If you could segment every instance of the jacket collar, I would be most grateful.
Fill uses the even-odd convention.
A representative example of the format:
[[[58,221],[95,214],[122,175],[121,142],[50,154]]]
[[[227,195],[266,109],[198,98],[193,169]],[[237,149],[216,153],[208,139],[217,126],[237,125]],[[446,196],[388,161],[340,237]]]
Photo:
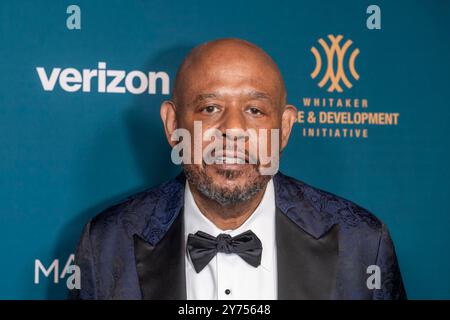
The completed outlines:
[[[287,176],[279,172],[274,177],[275,193],[276,205],[278,209],[304,231],[316,239],[320,238],[332,228],[336,223],[335,216],[332,211],[328,211],[330,199],[320,190],[312,187],[300,181]]]
[[[279,171],[273,178],[275,190],[275,197],[276,207],[285,215],[299,227],[314,238],[318,239],[330,230],[333,225],[336,224],[333,213],[322,210],[324,200],[320,190],[314,188],[302,182],[286,176]],[[162,239],[182,210],[184,203],[184,191],[186,179],[184,173],[180,173],[177,177],[161,185],[153,194],[158,197],[153,209],[146,218],[147,222],[142,233],[142,238],[147,241],[150,245],[154,246]],[[149,201],[154,201],[154,199],[149,199]]]

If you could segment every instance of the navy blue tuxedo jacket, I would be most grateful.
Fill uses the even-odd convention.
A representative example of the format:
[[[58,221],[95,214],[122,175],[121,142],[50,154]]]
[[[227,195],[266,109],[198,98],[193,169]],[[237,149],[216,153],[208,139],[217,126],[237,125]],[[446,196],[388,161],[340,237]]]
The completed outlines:
[[[406,296],[393,244],[386,226],[372,214],[354,203],[308,185],[278,172],[274,177],[276,205],[276,232],[279,299],[404,299]],[[81,268],[81,288],[72,290],[69,294],[71,298],[86,299],[186,299],[185,266],[185,248],[182,218],[183,213],[185,176],[181,175],[159,186],[133,196],[105,210],[85,225],[76,253],[75,263]],[[379,288],[368,288],[367,281],[371,274],[367,269],[371,264],[379,267],[381,279]]]

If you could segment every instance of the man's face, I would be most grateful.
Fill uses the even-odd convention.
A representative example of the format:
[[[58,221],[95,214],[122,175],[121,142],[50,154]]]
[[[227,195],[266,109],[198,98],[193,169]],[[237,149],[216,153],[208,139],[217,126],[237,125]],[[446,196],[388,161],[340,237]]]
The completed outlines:
[[[204,161],[200,164],[184,164],[184,169],[189,182],[206,196],[224,205],[248,200],[265,187],[271,176],[261,174],[259,153],[250,147],[248,137],[227,135],[227,130],[241,130],[241,133],[252,128],[257,134],[260,129],[267,129],[267,143],[263,146],[270,157],[271,151],[271,139],[270,130],[275,129],[282,129],[284,105],[283,89],[278,74],[261,60],[242,57],[238,59],[216,55],[207,59],[197,61],[186,69],[175,102],[177,128],[186,128],[192,135],[192,152],[194,152],[194,122],[201,121],[203,133],[210,129],[218,129],[223,135],[223,147],[227,156],[244,159],[246,163],[218,163],[208,164]],[[237,154],[238,140],[244,140],[244,154]],[[211,140],[201,142],[203,151],[211,144]],[[219,162],[227,161],[213,152],[212,156]],[[280,139],[273,143],[280,143],[283,135],[280,131]]]

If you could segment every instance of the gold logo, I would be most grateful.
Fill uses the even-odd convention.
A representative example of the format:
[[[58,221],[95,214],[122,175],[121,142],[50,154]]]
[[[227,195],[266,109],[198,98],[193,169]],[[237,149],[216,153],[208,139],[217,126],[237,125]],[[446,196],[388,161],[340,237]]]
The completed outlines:
[[[321,88],[325,86],[329,81],[330,84],[327,90],[329,92],[337,91],[338,92],[343,92],[341,82],[348,88],[353,87],[347,76],[344,69],[344,64],[347,51],[353,42],[351,40],[347,40],[341,47],[339,44],[343,38],[342,34],[337,36],[332,35],[328,35],[328,39],[330,40],[331,46],[330,46],[321,38],[317,41],[322,47],[325,53],[327,66],[323,78],[319,81],[318,86]],[[356,71],[355,66],[355,60],[359,53],[359,49],[357,48],[352,51],[348,60],[348,68],[352,77],[356,80],[359,80],[359,75]],[[311,74],[312,79],[315,79],[319,74],[323,65],[321,56],[316,48],[312,46],[311,51],[315,58],[316,62],[316,66],[314,70]]]

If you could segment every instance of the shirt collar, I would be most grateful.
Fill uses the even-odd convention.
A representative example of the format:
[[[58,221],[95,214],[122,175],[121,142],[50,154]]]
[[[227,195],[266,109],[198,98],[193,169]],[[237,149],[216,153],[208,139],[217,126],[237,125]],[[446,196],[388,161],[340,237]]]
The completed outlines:
[[[190,189],[189,184],[186,179],[184,203],[184,222],[185,238],[186,242],[189,234],[199,231],[205,232],[215,237],[221,233],[229,234],[234,236],[251,229],[258,237],[261,241],[263,247],[261,261],[261,266],[268,271],[272,271],[274,262],[276,244],[275,235],[275,197],[273,181],[272,178],[268,183],[262,199],[258,206],[249,218],[239,227],[233,230],[222,230],[201,213],[194,199]]]

